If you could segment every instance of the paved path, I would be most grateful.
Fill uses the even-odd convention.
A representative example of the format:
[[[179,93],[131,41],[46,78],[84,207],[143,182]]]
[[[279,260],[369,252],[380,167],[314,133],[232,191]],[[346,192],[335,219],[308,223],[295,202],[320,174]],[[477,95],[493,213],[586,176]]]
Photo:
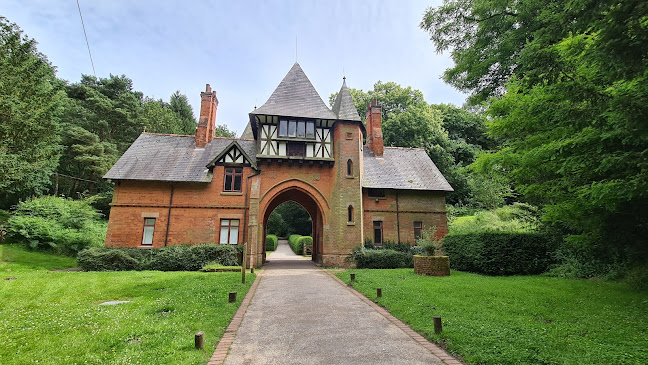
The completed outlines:
[[[269,256],[269,263],[264,265],[262,277],[231,346],[224,364],[442,364],[441,360],[356,295],[313,264],[309,259],[294,255],[285,241],[280,241],[278,249]]]

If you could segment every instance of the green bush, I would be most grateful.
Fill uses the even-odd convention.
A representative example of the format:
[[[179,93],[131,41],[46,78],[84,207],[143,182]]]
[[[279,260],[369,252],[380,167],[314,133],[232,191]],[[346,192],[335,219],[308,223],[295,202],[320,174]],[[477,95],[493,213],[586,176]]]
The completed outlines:
[[[462,216],[451,218],[449,225],[449,232],[452,234],[462,234],[486,232],[534,232],[540,225],[537,216],[537,208],[527,204],[515,203],[515,204],[491,210],[478,211],[474,215],[468,216]]]
[[[299,244],[302,250],[302,253],[305,254],[306,252],[304,249],[305,246],[310,246],[312,252],[313,241],[312,237],[308,236],[302,236],[299,240]]]
[[[145,250],[133,248],[94,248],[81,251],[77,258],[79,266],[87,271],[106,271],[139,270],[180,271],[197,271],[207,264],[216,263],[225,266],[237,266],[241,264],[242,256],[242,246],[206,244],[204,245],[192,245],[171,246],[158,249],[149,249]]]
[[[278,243],[278,239],[276,235],[272,234],[270,234],[266,236],[266,251],[275,251],[277,247]]]
[[[303,246],[301,241],[300,239],[305,236],[303,236],[295,234],[289,235],[288,242],[292,250],[295,254],[300,255],[303,253]]]
[[[12,241],[22,243],[33,249],[55,251],[53,252],[73,255],[86,248],[103,245],[106,233],[107,223],[101,220],[101,215],[86,200],[74,200],[49,196],[45,196],[19,203],[6,224],[7,235]]]
[[[536,274],[544,272],[552,262],[552,251],[550,241],[546,236],[539,233],[523,232],[484,232],[480,233],[460,234],[450,234],[445,236],[443,246],[450,259],[451,268],[462,271],[466,271],[490,275]]]
[[[355,262],[357,268],[380,269],[411,268],[413,267],[413,257],[411,253],[398,251],[390,249],[368,249],[356,248],[352,254],[352,258]]]

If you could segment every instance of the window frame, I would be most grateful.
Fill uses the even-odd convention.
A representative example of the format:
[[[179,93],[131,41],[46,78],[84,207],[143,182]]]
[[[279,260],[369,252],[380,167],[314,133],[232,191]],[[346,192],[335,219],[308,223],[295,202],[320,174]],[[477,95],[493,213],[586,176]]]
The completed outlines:
[[[243,171],[243,167],[231,167],[225,166],[224,172],[223,185],[223,192],[242,192]],[[237,191],[236,187],[236,181],[237,177],[239,180],[239,187]],[[228,177],[232,178],[231,179],[230,184],[230,188],[227,187]]]
[[[277,134],[278,138],[286,139],[309,140],[316,140],[316,126],[315,121],[311,120],[298,120],[280,119],[278,125],[278,129]]]
[[[352,205],[349,205],[347,209],[347,213],[348,223],[353,223],[354,221],[354,209]]]
[[[154,217],[145,217],[144,219],[142,239],[141,244],[146,246],[153,245],[153,241],[155,232],[155,228],[156,218]],[[147,235],[146,232],[147,232],[147,228],[151,228],[150,241],[149,243],[145,243]],[[152,224],[150,224],[146,221],[151,220],[153,220]]]
[[[381,221],[373,221],[373,226],[372,224],[373,230],[373,237],[374,241],[373,244],[375,245],[382,246],[382,245],[384,241],[383,226],[383,222]],[[380,242],[377,242],[376,237],[376,231],[379,230],[380,234]]]
[[[348,159],[347,162],[347,177],[352,177],[353,175],[353,161],[350,159]]]
[[[237,219],[224,218],[220,220],[219,235],[219,244],[238,245],[238,243],[240,232],[240,219],[236,218]],[[232,237],[232,228],[236,228],[235,242],[229,242]],[[223,243],[223,228],[227,229],[226,239]],[[237,221],[236,225],[231,224],[233,221]],[[228,224],[224,224],[225,221]]]
[[[413,224],[414,233],[414,237],[415,241],[420,239],[422,238],[423,226],[423,222],[421,221],[414,221]],[[418,223],[418,228],[417,226]]]

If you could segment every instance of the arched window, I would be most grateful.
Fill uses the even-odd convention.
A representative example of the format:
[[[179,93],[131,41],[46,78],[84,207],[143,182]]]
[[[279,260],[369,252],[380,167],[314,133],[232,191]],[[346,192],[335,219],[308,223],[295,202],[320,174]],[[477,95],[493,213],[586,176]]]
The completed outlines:
[[[350,204],[348,207],[348,222],[354,222],[353,209],[353,208]]]
[[[347,176],[353,176],[353,163],[351,159],[350,158],[347,162]]]

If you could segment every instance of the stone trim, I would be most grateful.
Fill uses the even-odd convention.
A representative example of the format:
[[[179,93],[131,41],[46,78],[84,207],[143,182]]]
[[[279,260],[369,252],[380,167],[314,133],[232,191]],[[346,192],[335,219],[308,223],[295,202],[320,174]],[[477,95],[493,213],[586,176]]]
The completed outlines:
[[[172,208],[184,208],[207,209],[245,209],[245,206],[219,205],[172,205]],[[129,207],[152,208],[163,208],[168,209],[170,205],[166,204],[150,204],[128,203],[111,203],[110,206],[113,207]]]
[[[416,211],[400,210],[397,212],[401,213],[405,213],[424,214],[442,214],[444,215],[448,212],[444,211]],[[394,210],[381,210],[365,209],[364,212],[373,213],[395,213],[398,211]]]

